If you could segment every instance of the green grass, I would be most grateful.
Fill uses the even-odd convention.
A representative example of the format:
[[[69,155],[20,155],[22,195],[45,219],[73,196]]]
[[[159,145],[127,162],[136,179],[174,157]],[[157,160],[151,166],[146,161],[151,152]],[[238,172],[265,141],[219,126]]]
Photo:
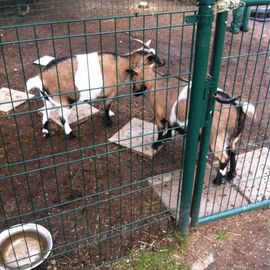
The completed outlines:
[[[189,270],[189,267],[177,261],[175,254],[175,248],[168,246],[155,252],[143,250],[135,251],[131,252],[128,259],[117,262],[113,268],[115,270],[153,270]]]
[[[188,245],[189,241],[188,236],[182,235],[182,234],[178,232],[174,232],[173,235],[173,237],[176,241],[178,245],[181,249],[181,250],[186,251],[188,249]]]
[[[216,239],[220,241],[226,241],[228,238],[228,233],[226,231],[222,230],[218,232],[216,236]]]
[[[187,251],[188,245],[188,238],[183,236],[178,233],[174,233],[170,241],[157,246],[153,249],[156,251],[151,251],[146,249],[132,250],[129,255],[128,259],[124,259],[119,261],[113,265],[112,269],[115,270],[189,270],[190,268],[185,264],[181,260],[181,254]]]

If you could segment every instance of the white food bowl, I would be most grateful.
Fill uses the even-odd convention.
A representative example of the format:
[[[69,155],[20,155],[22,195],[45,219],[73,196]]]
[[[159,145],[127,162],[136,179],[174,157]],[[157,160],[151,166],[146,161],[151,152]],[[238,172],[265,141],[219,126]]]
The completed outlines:
[[[52,249],[53,244],[52,237],[50,233],[47,229],[40,225],[33,223],[28,223],[26,224],[19,224],[7,229],[0,234],[0,270],[12,270],[16,269],[25,270],[29,270],[34,268],[41,264],[49,255]]]
[[[141,8],[149,8],[149,4],[148,1],[140,1],[138,7]]]

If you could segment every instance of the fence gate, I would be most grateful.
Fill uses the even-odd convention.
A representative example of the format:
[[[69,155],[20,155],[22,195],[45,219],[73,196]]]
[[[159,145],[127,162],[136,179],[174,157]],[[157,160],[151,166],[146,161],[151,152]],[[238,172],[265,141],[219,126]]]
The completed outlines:
[[[255,6],[253,10],[253,20],[249,24],[249,29],[243,29],[245,21],[250,18],[243,18],[240,28],[244,31],[237,34],[226,33],[226,26],[228,18],[228,11],[224,10],[225,1],[219,1],[218,6],[218,12],[215,23],[215,31],[209,75],[206,80],[207,60],[207,49],[202,47],[210,45],[210,35],[213,12],[212,7],[214,1],[201,1],[198,15],[195,19],[198,23],[198,31],[195,50],[195,57],[188,129],[181,198],[180,215],[180,228],[182,232],[186,233],[188,229],[189,219],[191,213],[191,225],[197,225],[254,209],[270,205],[270,176],[269,123],[270,119],[269,110],[270,77],[269,40],[270,33],[269,24],[269,1],[245,1],[244,17],[250,15],[250,6]],[[246,119],[243,131],[238,140],[238,146],[234,146],[234,151],[237,155],[236,175],[232,181],[216,186],[211,183],[216,176],[219,166],[213,170],[214,156],[221,160],[221,154],[227,153],[231,160],[232,155],[230,151],[233,144],[227,149],[226,140],[230,130],[230,120],[233,115],[232,107],[239,106],[247,102],[255,106],[255,115],[250,115],[250,119]],[[219,106],[213,97],[218,86],[233,96],[240,96],[240,101],[231,106],[227,105]],[[195,169],[197,145],[199,128],[203,128],[200,137],[201,143],[197,160],[197,165]],[[218,124],[214,122],[211,129],[214,113],[219,113]],[[210,159],[211,166],[206,167],[207,159]],[[227,167],[225,180],[229,178]],[[194,184],[192,180],[196,169]],[[228,115],[224,120],[221,115]],[[266,5],[261,9],[260,5]],[[219,168],[224,170],[224,166]],[[232,163],[228,162],[233,167]]]

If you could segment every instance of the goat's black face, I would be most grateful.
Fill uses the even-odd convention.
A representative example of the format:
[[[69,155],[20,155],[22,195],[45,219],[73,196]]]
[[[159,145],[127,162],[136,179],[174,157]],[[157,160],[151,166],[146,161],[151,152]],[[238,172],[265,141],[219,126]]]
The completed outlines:
[[[148,61],[148,63],[144,63],[149,65],[155,63],[156,65],[156,66],[160,67],[165,65],[166,64],[165,60],[160,57],[159,56],[159,55],[151,53],[152,54],[148,55],[146,61]]]
[[[133,90],[134,96],[137,96],[135,97],[142,95],[144,95],[146,90],[147,90],[147,87],[143,84],[142,83],[139,89],[138,89],[136,85],[136,83],[134,83],[133,86]]]

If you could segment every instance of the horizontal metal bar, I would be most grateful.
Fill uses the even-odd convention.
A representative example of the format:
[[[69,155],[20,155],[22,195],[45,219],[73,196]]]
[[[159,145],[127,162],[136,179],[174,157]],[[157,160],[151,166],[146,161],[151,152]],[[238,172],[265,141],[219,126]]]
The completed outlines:
[[[87,150],[96,149],[96,148],[108,145],[114,144],[116,142],[107,142],[102,144],[92,145],[87,147],[70,150],[46,156],[22,161],[3,165],[0,166],[1,169],[9,168],[27,164],[33,162],[45,160],[51,158],[55,158],[63,156],[67,154],[72,154],[81,152]],[[20,176],[35,172],[39,172],[43,170],[50,169],[62,166],[64,166],[70,163],[74,163],[86,160],[91,159],[97,156],[98,157],[115,153],[123,152],[128,151],[127,147],[122,149],[117,149],[119,150],[104,153],[98,154],[95,156],[91,156],[86,158],[82,158],[70,161],[60,163],[45,167],[46,168],[41,168],[27,171],[6,176],[2,176],[1,175],[0,180],[3,180],[11,177]],[[257,142],[251,145],[247,144],[244,144],[234,149],[237,150],[245,149],[249,147],[250,147],[254,148],[263,145],[265,146],[270,145],[270,140],[262,140],[264,141]],[[180,137],[184,137],[185,135],[176,134],[174,138]],[[208,156],[210,154],[219,153],[218,151],[214,152],[208,152]],[[153,131],[153,133],[148,133],[144,136],[158,133]],[[137,138],[141,136],[134,136],[129,139]],[[170,140],[170,139],[171,138],[162,140],[162,141],[166,142],[164,141]],[[124,141],[127,139],[122,139],[124,140],[117,140],[117,142],[120,141]],[[145,145],[149,145],[147,144],[141,144],[141,146]],[[138,146],[135,146],[129,149],[135,148]]]
[[[20,28],[34,26],[55,25],[66,23],[76,23],[85,22],[100,21],[104,21],[113,20],[117,19],[117,20],[130,18],[149,17],[165,15],[181,14],[190,13],[195,13],[196,11],[197,10],[178,11],[180,10],[176,11],[171,11],[157,12],[146,14],[135,14],[127,15],[113,16],[105,17],[107,16],[101,17],[77,19],[71,19],[63,20],[51,21],[41,22],[22,24],[11,25],[5,26],[1,26],[0,29],[5,29]]]
[[[168,74],[161,77],[157,76],[153,79],[148,79],[132,81],[121,83],[113,84],[109,84],[103,87],[104,90],[110,88],[116,88],[118,91],[120,87],[125,86],[133,86],[134,83],[153,81],[157,81],[167,79],[174,78],[177,80],[181,81],[180,79],[175,76],[177,76],[182,77],[191,75],[191,73],[187,72],[179,74],[171,74],[173,75]],[[75,91],[78,93],[93,91],[99,89],[100,89],[100,87],[96,87],[84,89],[80,90],[74,90],[75,86],[74,85],[72,89],[68,89],[63,93],[61,92],[61,88],[60,85],[57,93],[49,94],[49,96],[54,97],[58,97],[63,96],[69,94],[74,94]],[[169,86],[158,88],[156,88],[152,90],[148,90],[148,93],[168,90],[170,89],[183,87],[187,85],[187,83],[179,84],[178,82],[177,84]],[[107,97],[90,100],[88,102],[98,102],[102,101],[109,100],[119,99],[123,97],[134,96],[132,92],[128,94],[121,94],[117,96],[109,98]],[[18,99],[10,101],[0,102],[0,105],[14,103],[22,101],[35,100],[42,100],[45,98],[42,96],[35,96],[30,98]],[[61,108],[56,106],[52,108],[48,108],[48,110],[53,110],[57,108]],[[79,102],[74,104],[78,104],[86,103],[86,102]],[[5,117],[4,116],[6,115],[0,115],[0,119]],[[13,115],[20,115],[20,113],[16,112],[17,113]],[[28,111],[24,113],[29,113],[34,111]],[[25,91],[20,91],[27,94],[29,94]],[[63,107],[69,107],[69,105],[65,105],[67,106],[60,106]],[[12,116],[9,113],[9,117]],[[90,84],[90,80],[88,83]]]
[[[25,111],[23,112],[18,112],[0,115],[0,119],[4,119],[10,117],[26,115],[30,115],[32,113],[40,112],[45,109],[41,108],[40,108],[38,109]],[[122,94],[114,97],[108,98],[100,98],[91,101],[91,104],[96,103],[101,101],[112,100],[118,100],[121,98],[134,96],[134,93],[131,93],[127,94]],[[165,88],[161,88],[150,90],[148,90],[148,93],[161,91],[165,91],[173,88],[178,87],[178,85],[176,86],[169,86]],[[266,103],[264,104],[270,103],[270,99],[266,99],[262,100],[259,100],[255,102],[252,102],[253,105],[256,105]],[[234,107],[238,107],[241,105],[231,105],[230,107],[226,108],[215,108],[214,111],[222,111],[229,110]],[[43,100],[41,96],[35,96],[30,99],[29,100]],[[21,100],[17,100],[13,102],[15,103],[19,101],[29,101],[27,100],[29,99],[23,99]],[[121,84],[121,86],[124,85],[128,85],[132,84],[132,82],[128,82],[130,83]],[[57,108],[61,108],[56,106],[56,107],[46,110],[53,110]],[[2,102],[1,104],[12,103],[10,102]],[[55,94],[51,96],[60,96]],[[78,103],[78,105],[79,105],[83,103]],[[61,106],[64,107],[68,107],[66,106]],[[173,75],[170,77],[174,77]],[[88,90],[84,90],[82,91],[86,91]],[[118,85],[114,86],[117,87],[117,86]],[[69,92],[72,93],[74,92]]]
[[[33,162],[64,156],[68,154],[73,154],[82,152],[88,150],[96,149],[97,148],[114,144],[117,142],[125,141],[137,138],[145,137],[149,135],[153,135],[158,133],[158,131],[154,131],[150,133],[146,133],[143,135],[133,136],[127,139],[120,139],[116,141],[103,143],[92,145],[85,147],[69,150],[68,150],[50,155],[45,156],[17,162],[3,165],[0,166],[0,169],[15,167],[22,165],[26,165]],[[86,160],[111,154],[124,151],[128,151],[128,147],[123,149],[109,152],[93,155],[95,156],[89,156],[86,158],[82,158],[70,161],[70,162],[74,163],[75,162]],[[52,165],[53,166],[48,166],[45,168],[36,169],[33,171],[27,171],[22,173],[23,175],[27,173],[37,172],[44,169],[48,169],[56,167],[65,165],[69,162],[64,162],[64,163]],[[18,174],[13,174],[15,175],[9,175],[9,177],[5,177],[1,176],[0,180],[6,178],[18,176]],[[182,137],[186,136],[185,135],[185,134],[175,134],[175,138]],[[164,142],[171,140],[171,138],[167,138],[165,139],[160,140]],[[143,146],[151,144],[152,142],[150,143],[140,144],[140,146]],[[177,128],[173,127],[169,129],[171,130],[175,130]],[[132,149],[137,147],[139,146],[134,146],[129,149]]]
[[[261,52],[247,53],[237,55],[223,56],[222,59],[230,59],[234,58],[238,59],[244,57],[258,56],[262,56],[267,55],[270,53],[270,51],[268,48],[265,52]]]
[[[129,232],[140,230],[147,227],[159,222],[159,223],[164,220],[168,220],[169,219],[168,210],[164,210],[155,214],[142,219],[136,220],[135,222],[127,223],[122,226],[115,227],[111,230],[103,231],[93,236],[89,236],[83,239],[67,243],[53,249],[52,251],[54,252],[58,249],[62,248],[66,249],[69,246],[76,244],[78,246],[75,248],[73,248],[57,254],[56,253],[55,257],[57,256],[58,257],[76,250],[97,244],[124,234],[131,233]],[[80,243],[84,241],[88,241],[93,239],[94,237],[98,237],[99,239],[102,235],[111,234],[115,231],[124,229],[125,228],[134,226],[139,223],[143,223],[143,225],[119,232],[99,240],[100,241],[92,241],[91,243],[83,245],[79,244]],[[161,215],[167,215],[163,217],[164,218],[158,217]],[[150,221],[148,220],[154,219],[154,221]],[[172,210],[176,210],[175,207],[174,209],[170,209]],[[51,259],[54,256],[50,256]],[[169,215],[172,216],[172,214]]]
[[[148,182],[156,178],[162,178],[162,179],[168,175],[176,174],[182,172],[182,169],[172,171],[147,178],[137,181],[133,183],[123,184],[120,186],[109,189],[85,196],[82,198],[77,198],[73,200],[66,201],[62,203],[52,205],[45,208],[41,208],[34,211],[29,212],[25,213],[21,213],[20,216],[16,215],[4,218],[5,219],[0,219],[0,222],[10,221],[19,217],[26,217],[30,215],[41,213],[53,209],[67,206],[75,203],[79,203],[85,201],[104,195],[109,192],[115,192],[123,189],[134,188],[134,186],[140,185]],[[95,202],[76,208],[74,208],[68,211],[65,211],[65,213],[69,213],[70,211],[75,210],[79,211],[85,208],[95,206],[110,200],[116,200],[123,196],[130,195],[133,193],[143,191],[160,186],[167,183],[177,182],[179,179],[172,178],[174,179],[167,181],[162,181],[158,184],[152,184],[151,186],[145,187],[128,192],[102,200]],[[62,213],[56,213],[58,214],[51,215],[50,218],[53,217],[58,216]],[[40,222],[43,218],[39,220]]]
[[[113,31],[101,32],[78,34],[60,36],[56,36],[43,38],[37,38],[25,40],[1,42],[0,45],[2,46],[20,44],[25,44],[34,42],[38,42],[56,40],[68,39],[77,38],[89,37],[96,36],[100,37],[100,36],[116,34],[125,33],[141,32],[157,30],[172,29],[184,27],[188,26],[184,24],[175,24],[177,25],[167,26],[161,26],[149,27],[133,29],[128,29]]]
[[[47,216],[48,217],[44,217],[37,219],[31,221],[39,222],[41,223],[42,222],[53,219],[54,218],[58,218],[56,217],[67,215],[73,212],[77,212],[93,206],[97,206],[102,203],[104,202],[109,203],[109,201],[119,199],[113,197],[108,199],[96,202],[92,204],[82,206],[77,208],[73,208],[67,211],[62,211],[56,214]],[[152,188],[151,186],[141,189],[135,190],[129,193],[123,194],[122,193],[121,197],[130,195],[140,191],[140,192],[145,191],[146,191]],[[27,213],[27,215],[22,214],[18,216],[11,219],[11,218],[4,219],[5,222],[11,221],[13,219],[21,218],[33,214],[31,213]],[[177,209],[173,207],[174,208],[170,208],[163,211],[163,213],[172,212]],[[47,208],[44,210],[48,210]],[[161,213],[156,213],[159,214]]]
[[[249,205],[238,208],[230,209],[231,210],[226,210],[226,212],[217,213],[212,215],[203,217],[199,217],[198,222],[195,224],[193,225],[199,225],[215,221],[220,219],[229,217],[246,212],[260,208],[267,207],[269,207],[270,205],[270,200],[266,200],[264,201],[258,202],[255,204],[249,204]]]
[[[243,0],[241,1],[246,3],[246,6],[254,6],[265,5],[269,5],[269,3],[270,5],[269,0]]]

